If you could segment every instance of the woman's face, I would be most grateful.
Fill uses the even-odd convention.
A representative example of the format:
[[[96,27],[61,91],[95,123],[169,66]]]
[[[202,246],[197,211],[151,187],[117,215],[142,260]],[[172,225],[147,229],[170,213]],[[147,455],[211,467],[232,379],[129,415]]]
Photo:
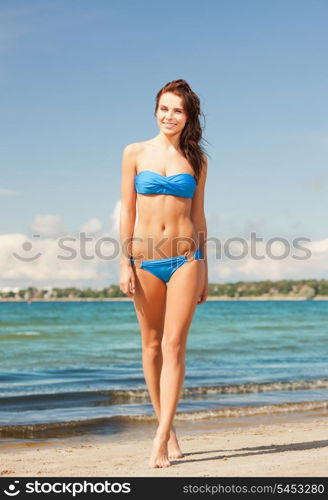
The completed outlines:
[[[176,135],[182,131],[187,121],[187,116],[183,104],[183,100],[181,97],[174,94],[170,92],[165,92],[160,98],[158,107],[156,115],[157,117],[157,123],[161,131],[167,135]]]

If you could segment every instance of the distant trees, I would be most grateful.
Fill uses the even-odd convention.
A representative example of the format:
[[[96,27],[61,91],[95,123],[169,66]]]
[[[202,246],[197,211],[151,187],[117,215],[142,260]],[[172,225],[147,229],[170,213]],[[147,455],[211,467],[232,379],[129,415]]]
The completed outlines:
[[[209,295],[211,296],[235,298],[242,297],[250,297],[265,296],[268,298],[276,296],[286,296],[310,299],[318,295],[324,296],[328,296],[328,280],[285,280],[273,281],[267,280],[265,281],[257,281],[228,283],[222,284],[209,284]]]
[[[260,297],[266,298],[285,297],[311,299],[317,296],[328,296],[328,280],[324,280],[304,279],[305,280],[253,281],[241,281],[221,284],[213,283],[209,283],[209,296],[225,298]],[[89,287],[84,289],[73,287],[46,289],[39,290],[34,287],[30,287],[16,291],[0,291],[0,299],[21,300],[53,300],[60,299],[65,300],[84,299],[99,300],[109,298],[127,297],[120,289],[118,285],[114,284],[98,290]]]

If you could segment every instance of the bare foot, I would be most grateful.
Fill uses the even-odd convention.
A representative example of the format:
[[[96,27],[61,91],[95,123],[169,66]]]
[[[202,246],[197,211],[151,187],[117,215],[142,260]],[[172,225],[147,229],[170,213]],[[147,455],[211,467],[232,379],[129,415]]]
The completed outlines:
[[[168,458],[168,442],[169,436],[157,431],[155,437],[153,441],[153,447],[149,464],[151,468],[160,468],[169,467],[171,464]]]
[[[184,457],[184,456],[181,450],[177,439],[175,427],[173,425],[170,432],[170,437],[168,443],[168,455],[169,459],[173,460],[174,459],[179,459]]]

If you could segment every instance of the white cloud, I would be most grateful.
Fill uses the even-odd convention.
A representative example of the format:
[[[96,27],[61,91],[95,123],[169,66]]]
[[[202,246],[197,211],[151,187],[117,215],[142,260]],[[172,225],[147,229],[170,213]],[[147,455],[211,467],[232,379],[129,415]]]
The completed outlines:
[[[79,287],[90,286],[97,288],[118,282],[119,276],[118,248],[119,240],[119,221],[121,201],[116,202],[110,217],[110,227],[108,232],[101,230],[101,222],[95,218],[88,220],[82,227],[88,239],[84,240],[79,233],[73,235],[63,231],[63,224],[59,216],[52,215],[35,217],[32,227],[40,237],[33,237],[18,233],[0,235],[0,286],[35,286],[39,288],[49,286],[75,286]],[[289,255],[281,260],[270,258],[266,241],[258,241],[251,256],[251,239],[244,239],[245,257],[235,260],[229,257],[226,249],[216,256],[213,242],[208,242],[209,281],[216,282],[261,280],[296,279],[309,278],[328,279],[327,259],[328,255],[328,238],[301,244],[312,253],[306,260],[298,260],[294,256],[304,256],[304,252],[296,249],[291,245]],[[231,242],[228,248],[232,255],[240,255],[242,250],[241,243]],[[281,255],[283,250],[282,244],[277,242],[270,247],[273,255]],[[221,240],[221,249],[224,249],[225,240]],[[265,256],[261,261],[253,256]],[[32,259],[39,254],[38,258]]]
[[[88,220],[78,234],[71,234],[64,230],[64,225],[59,215],[35,216],[31,226],[35,235],[32,237],[25,234],[15,233],[0,235],[0,282],[2,286],[34,286],[38,287],[55,286],[92,286],[96,288],[118,282],[119,271],[118,256],[118,239],[114,231],[118,226],[120,202],[117,202],[110,217],[113,226],[109,232],[101,231],[101,222],[95,218]],[[86,238],[79,233],[86,232]]]
[[[118,238],[119,236],[120,215],[121,204],[121,200],[118,200],[115,205],[114,209],[111,215],[110,216],[110,232]]]
[[[213,247],[208,249],[209,271],[209,278],[211,282],[244,281],[260,280],[303,279],[328,279],[328,269],[327,265],[328,251],[328,238],[324,239],[305,243],[302,242],[301,246],[309,251],[309,256],[305,259],[306,255],[304,251],[301,251],[291,246],[287,256],[278,260],[270,256],[283,256],[283,249],[282,245],[276,243],[268,248],[266,242],[257,242],[256,247],[256,252],[250,252],[251,240],[245,240],[245,256],[236,260],[230,258],[226,251],[216,255]],[[235,244],[229,246],[230,254],[234,256],[242,255],[242,250],[241,245]],[[263,259],[256,258],[256,256],[263,256]],[[301,256],[303,260],[296,258]],[[224,248],[224,241],[221,247]]]
[[[328,238],[325,239],[311,242],[309,242],[308,245],[307,245],[311,251],[315,254],[323,254],[328,253]]]
[[[81,228],[81,232],[85,232],[88,234],[96,234],[100,232],[102,227],[102,225],[98,218],[92,218],[84,224]]]
[[[56,215],[37,215],[34,219],[31,225],[31,229],[34,233],[39,234],[42,236],[50,236],[55,237],[65,233],[66,231],[64,225],[61,220],[61,217]]]
[[[82,240],[77,236],[68,235],[57,239],[48,237],[35,239],[19,233],[0,235],[0,283],[15,286],[28,283],[32,286],[40,287],[46,285],[69,286],[73,285],[82,286],[87,282],[96,285],[99,281],[103,284],[109,284],[109,279],[112,283],[113,270],[117,265],[117,259],[108,260],[106,257],[113,254],[112,249],[108,250],[105,244],[97,248],[98,238],[93,238],[89,241]]]
[[[0,188],[0,196],[14,196],[19,194],[18,192],[13,190]]]

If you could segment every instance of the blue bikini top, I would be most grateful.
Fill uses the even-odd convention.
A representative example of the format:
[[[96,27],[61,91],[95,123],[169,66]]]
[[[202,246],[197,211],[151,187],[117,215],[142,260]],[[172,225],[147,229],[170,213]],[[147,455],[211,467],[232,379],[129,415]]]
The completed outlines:
[[[188,198],[192,198],[194,194],[197,184],[195,177],[192,175],[187,173],[175,174],[169,176],[165,176],[156,172],[149,170],[143,170],[135,176],[135,188],[137,193],[142,194],[165,194]]]

